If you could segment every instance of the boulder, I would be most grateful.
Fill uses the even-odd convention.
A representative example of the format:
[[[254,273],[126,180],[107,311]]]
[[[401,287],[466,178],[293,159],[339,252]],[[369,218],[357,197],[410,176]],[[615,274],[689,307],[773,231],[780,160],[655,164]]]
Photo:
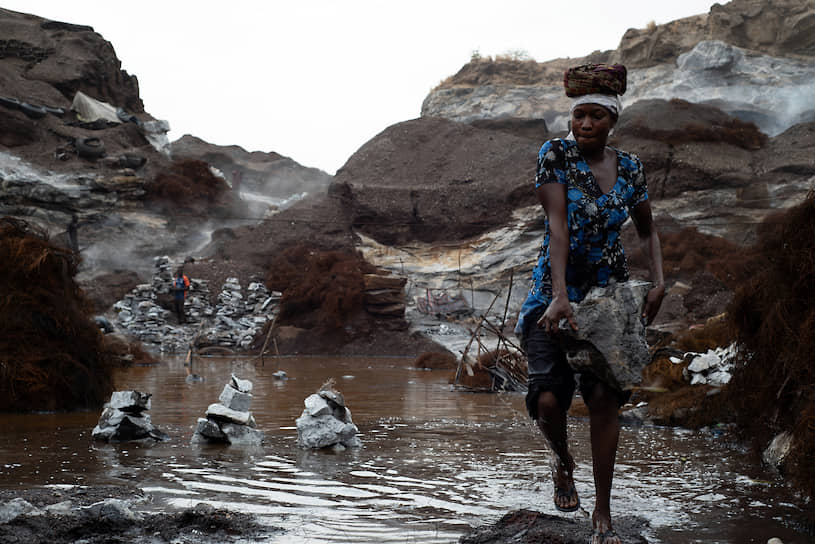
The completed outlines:
[[[249,423],[251,417],[251,413],[247,411],[241,411],[233,410],[219,403],[213,403],[207,408],[206,413],[207,417],[210,418],[220,419],[246,425]]]
[[[245,393],[251,393],[253,386],[252,382],[248,380],[244,380],[240,379],[233,374],[231,376],[231,382],[232,386],[239,391]]]
[[[251,381],[241,379],[232,374],[229,382],[224,388],[219,398],[221,402],[212,404],[206,410],[206,418],[199,418],[192,439],[194,443],[205,441],[227,443],[233,445],[261,445],[264,436],[262,432],[256,429],[256,423],[249,409],[252,398],[251,392],[253,385]]]
[[[358,428],[352,423],[345,423],[339,420],[332,415],[322,415],[318,417],[314,417],[304,412],[296,421],[298,433],[298,444],[304,448],[312,448],[316,449],[341,444],[347,447],[355,447],[356,441],[351,440],[357,436]]]
[[[792,450],[793,441],[793,437],[791,433],[785,431],[776,435],[762,454],[762,458],[764,462],[778,470],[782,468],[786,459]]]
[[[352,420],[350,411],[345,404],[344,396],[329,385],[323,387],[318,393],[310,395],[304,402],[305,408],[301,415],[296,421],[296,425],[298,433],[298,445],[303,448],[318,448],[334,447],[338,449],[361,447],[361,442],[357,436],[359,430]]]
[[[306,412],[312,417],[319,417],[324,415],[333,414],[332,410],[328,403],[328,401],[319,395],[313,394],[306,398],[305,402]]]
[[[577,371],[589,370],[602,380],[619,389],[629,389],[642,381],[642,368],[650,363],[651,359],[645,335],[645,325],[641,317],[642,304],[652,284],[641,280],[631,280],[592,289],[580,303],[571,305],[579,329],[575,332],[564,318],[559,324],[564,345],[569,355],[569,364]]]
[[[228,423],[221,425],[221,430],[231,445],[239,445],[260,446],[264,436],[262,432],[250,426]]]
[[[37,511],[36,507],[27,501],[21,498],[16,498],[0,504],[0,524],[6,524],[11,522],[19,516],[30,514]]]
[[[251,393],[245,393],[238,390],[230,384],[224,385],[224,389],[219,397],[220,402],[226,407],[232,410],[243,412],[248,412],[251,404],[252,397]]]
[[[150,409],[151,403],[150,398],[152,394],[147,394],[136,391],[114,391],[109,404],[110,408],[130,413],[137,413]]]
[[[217,423],[212,420],[205,418],[198,418],[195,434],[200,435],[210,440],[219,441],[226,441],[226,436]]]

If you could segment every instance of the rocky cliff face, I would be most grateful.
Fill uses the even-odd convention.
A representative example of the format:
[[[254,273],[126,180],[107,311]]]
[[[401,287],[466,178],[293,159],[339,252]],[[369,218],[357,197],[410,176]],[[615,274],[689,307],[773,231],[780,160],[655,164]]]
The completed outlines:
[[[795,124],[815,120],[815,44],[815,1],[802,2],[787,0],[770,4],[755,0],[734,0],[723,6],[716,4],[709,13],[641,30],[628,30],[616,51],[596,52],[584,58],[555,60],[544,63],[475,61],[437,88],[424,100],[422,116],[439,116],[465,122],[481,119],[518,118],[544,119],[552,131],[566,131],[568,101],[562,91],[562,72],[568,66],[588,62],[622,62],[629,68],[629,90],[623,98],[625,107],[647,98],[678,99],[713,105],[738,118],[755,123],[767,134],[777,135]]]
[[[82,258],[82,276],[96,276],[114,269],[136,270],[149,278],[154,255],[193,253],[210,242],[210,234],[224,224],[224,213],[233,213],[232,227],[263,216],[272,204],[277,207],[293,196],[325,189],[332,176],[272,153],[247,153],[236,147],[219,149],[191,136],[175,144],[176,157],[167,157],[167,149],[156,144],[155,135],[166,138],[167,123],[157,121],[143,110],[136,77],[123,71],[112,45],[89,26],[47,20],[36,16],[0,9],[0,192],[0,215],[23,219],[40,227],[64,246],[73,217]],[[184,167],[174,164],[191,158],[207,161],[229,175],[235,167],[244,172],[246,200],[240,201],[238,190],[214,199],[203,195],[192,209],[184,192],[196,192],[196,179],[182,180]],[[115,120],[88,120],[70,109],[78,91],[118,112]],[[227,181],[209,179],[211,194],[228,192]],[[160,199],[172,198],[174,191],[176,202],[156,203]],[[170,177],[183,186],[169,187]],[[235,205],[223,207],[231,199]]]
[[[188,158],[202,160],[221,171],[232,184],[233,188],[241,193],[241,198],[259,211],[270,207],[276,209],[306,195],[325,191],[333,177],[325,172],[316,168],[307,168],[289,158],[273,152],[249,152],[238,146],[220,146],[206,142],[191,135],[186,135],[170,144],[172,158]]]
[[[0,27],[3,31],[0,37],[0,79],[3,83],[3,95],[32,103],[68,108],[76,92],[81,91],[100,100],[106,101],[136,113],[142,113],[144,109],[140,98],[137,79],[121,69],[121,64],[111,44],[89,26],[53,21],[31,15],[0,9]]]

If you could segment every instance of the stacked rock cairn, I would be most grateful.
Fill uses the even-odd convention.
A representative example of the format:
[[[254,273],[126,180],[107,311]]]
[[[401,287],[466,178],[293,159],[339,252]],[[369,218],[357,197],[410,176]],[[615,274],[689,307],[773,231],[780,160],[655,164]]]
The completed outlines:
[[[296,425],[298,433],[298,445],[303,448],[332,448],[336,450],[361,447],[362,443],[357,435],[359,430],[352,420],[351,413],[345,404],[344,396],[333,388],[334,380],[329,380],[318,392],[307,397],[304,402],[305,408],[301,415],[296,421]]]
[[[198,419],[197,426],[193,436],[193,442],[209,442],[257,446],[261,445],[263,438],[263,433],[257,429],[254,418],[249,410],[252,398],[251,392],[253,385],[251,381],[238,378],[233,374],[229,383],[224,388],[219,397],[220,402],[212,404],[206,409],[206,417]]]
[[[105,404],[98,423],[91,433],[94,439],[114,442],[136,440],[151,438],[157,440],[166,440],[170,437],[154,427],[149,416],[146,412],[151,406],[151,395],[132,390],[113,392],[110,402]]]

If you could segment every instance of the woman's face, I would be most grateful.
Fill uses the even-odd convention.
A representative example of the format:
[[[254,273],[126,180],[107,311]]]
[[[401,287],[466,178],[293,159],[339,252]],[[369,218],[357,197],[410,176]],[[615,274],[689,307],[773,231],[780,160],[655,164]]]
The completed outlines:
[[[575,107],[572,113],[571,126],[573,135],[582,151],[597,151],[605,148],[609,133],[616,121],[612,116],[609,110],[602,106],[595,104],[583,104]]]

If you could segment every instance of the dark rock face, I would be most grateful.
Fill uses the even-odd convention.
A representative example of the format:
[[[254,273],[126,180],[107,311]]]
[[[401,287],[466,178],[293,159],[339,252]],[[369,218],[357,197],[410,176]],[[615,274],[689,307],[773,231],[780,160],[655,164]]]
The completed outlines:
[[[185,135],[171,144],[171,155],[176,159],[184,158],[202,160],[220,170],[227,179],[231,181],[234,189],[250,193],[256,193],[275,198],[287,198],[302,192],[312,193],[323,192],[332,180],[332,176],[316,168],[305,167],[291,159],[273,152],[249,152],[238,146],[221,146],[209,143],[190,135]]]
[[[464,239],[504,223],[515,208],[536,203],[530,182],[534,178],[535,158],[542,139],[517,136],[504,131],[483,129],[439,118],[421,118],[391,126],[361,147],[337,173],[334,190],[345,192],[355,228],[383,243],[397,244],[412,240],[427,242]]]
[[[4,82],[3,94],[33,103],[38,103],[65,108],[69,107],[76,91],[81,91],[97,99],[114,104],[132,112],[141,113],[144,109],[139,94],[137,79],[121,69],[121,64],[112,46],[90,27],[78,25],[61,24],[31,15],[0,9],[0,27],[4,28],[0,42],[0,73]]]

